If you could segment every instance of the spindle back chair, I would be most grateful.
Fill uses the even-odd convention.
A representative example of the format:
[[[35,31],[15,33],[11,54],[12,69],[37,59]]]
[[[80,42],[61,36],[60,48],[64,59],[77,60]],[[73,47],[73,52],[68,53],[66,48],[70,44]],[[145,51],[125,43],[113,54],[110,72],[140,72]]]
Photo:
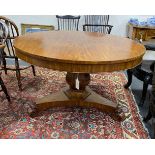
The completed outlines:
[[[73,31],[78,31],[79,22],[80,18],[80,16],[76,16],[68,15],[62,16],[56,15],[56,16],[58,23],[58,30],[62,30]]]
[[[7,25],[8,29],[8,34],[7,38],[5,42],[5,46],[6,45],[3,51],[2,53],[1,51],[2,67],[1,65],[2,69],[6,72],[4,73],[7,74],[7,71],[10,70],[15,71],[16,73],[17,80],[18,82],[18,86],[21,91],[22,89],[21,78],[20,71],[26,69],[30,67],[32,67],[32,70],[35,77],[35,70],[33,65],[26,66],[22,67],[19,66],[19,60],[15,53],[15,50],[13,44],[13,40],[20,35],[19,34],[18,28],[14,22],[7,18],[3,16],[0,16],[0,21],[4,22]],[[14,67],[7,65],[7,59],[11,59],[15,61],[15,63]]]

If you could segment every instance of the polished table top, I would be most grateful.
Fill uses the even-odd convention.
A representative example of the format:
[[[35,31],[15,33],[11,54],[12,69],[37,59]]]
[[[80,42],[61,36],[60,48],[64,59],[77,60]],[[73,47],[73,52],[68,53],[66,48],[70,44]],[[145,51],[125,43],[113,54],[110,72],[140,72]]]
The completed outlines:
[[[112,35],[107,35],[99,33],[93,32],[68,31],[48,31],[46,32],[42,32],[27,34],[19,37],[15,39],[14,44],[16,51],[17,56],[22,59],[28,62],[42,67],[51,68],[56,70],[74,72],[86,72],[90,73],[97,72],[111,71],[122,70],[134,67],[140,63],[145,52],[145,47],[138,43],[127,38],[120,37]]]

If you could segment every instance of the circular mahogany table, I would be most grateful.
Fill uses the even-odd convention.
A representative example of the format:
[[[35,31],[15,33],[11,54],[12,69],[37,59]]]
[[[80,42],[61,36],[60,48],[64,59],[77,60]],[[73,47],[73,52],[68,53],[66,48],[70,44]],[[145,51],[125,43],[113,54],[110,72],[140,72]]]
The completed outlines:
[[[115,112],[117,115],[117,104],[107,99],[102,97],[93,91],[87,86],[90,81],[90,73],[109,72],[123,70],[135,67],[136,66],[141,63],[145,50],[144,46],[129,39],[112,35],[107,35],[99,33],[93,32],[66,31],[49,31],[47,32],[42,32],[27,34],[19,37],[15,39],[14,44],[16,51],[17,56],[23,60],[27,62],[38,66],[61,71],[67,71],[66,80],[69,86],[61,91],[57,93],[46,96],[36,101],[36,110],[31,114],[34,115],[41,111],[51,107],[62,106],[76,106],[95,107],[102,110],[106,112]]]

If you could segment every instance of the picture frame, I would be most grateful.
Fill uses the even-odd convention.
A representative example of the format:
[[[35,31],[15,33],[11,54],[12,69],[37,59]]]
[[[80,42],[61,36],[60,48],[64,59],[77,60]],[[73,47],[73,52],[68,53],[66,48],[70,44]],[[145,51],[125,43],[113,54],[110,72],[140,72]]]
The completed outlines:
[[[21,26],[21,34],[24,35],[26,33],[30,33],[44,31],[51,31],[55,29],[56,28],[52,25],[46,25],[34,24],[30,24],[22,23]]]

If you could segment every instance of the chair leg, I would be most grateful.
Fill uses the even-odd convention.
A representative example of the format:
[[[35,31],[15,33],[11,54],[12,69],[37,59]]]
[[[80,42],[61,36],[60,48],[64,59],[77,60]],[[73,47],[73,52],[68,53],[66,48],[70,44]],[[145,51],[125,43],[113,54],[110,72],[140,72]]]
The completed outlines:
[[[10,95],[9,97],[7,90],[1,77],[0,78],[0,84],[2,89],[5,94],[8,101],[8,102],[12,101],[10,99]]]
[[[126,89],[131,85],[132,81],[132,74],[133,74],[132,70],[128,69],[127,72],[128,80],[127,84],[124,85],[124,89],[125,87]]]
[[[7,74],[6,63],[6,61],[4,57],[3,59],[2,62],[3,60],[3,65],[5,74]]]
[[[21,77],[21,76],[19,68],[19,64],[18,59],[19,58],[15,59],[15,63],[16,71],[16,75],[18,83],[19,90],[21,91],[22,90]]]
[[[147,92],[148,86],[149,83],[146,81],[144,81],[143,86],[142,96],[140,101],[139,106],[143,106],[143,105],[145,101]]]
[[[146,117],[144,117],[143,121],[147,123],[152,117],[151,111],[149,106],[149,110],[148,113]]]
[[[153,123],[153,133],[154,131],[153,139],[155,139],[155,120]]]
[[[35,67],[32,65],[31,64],[33,75],[36,76]]]

